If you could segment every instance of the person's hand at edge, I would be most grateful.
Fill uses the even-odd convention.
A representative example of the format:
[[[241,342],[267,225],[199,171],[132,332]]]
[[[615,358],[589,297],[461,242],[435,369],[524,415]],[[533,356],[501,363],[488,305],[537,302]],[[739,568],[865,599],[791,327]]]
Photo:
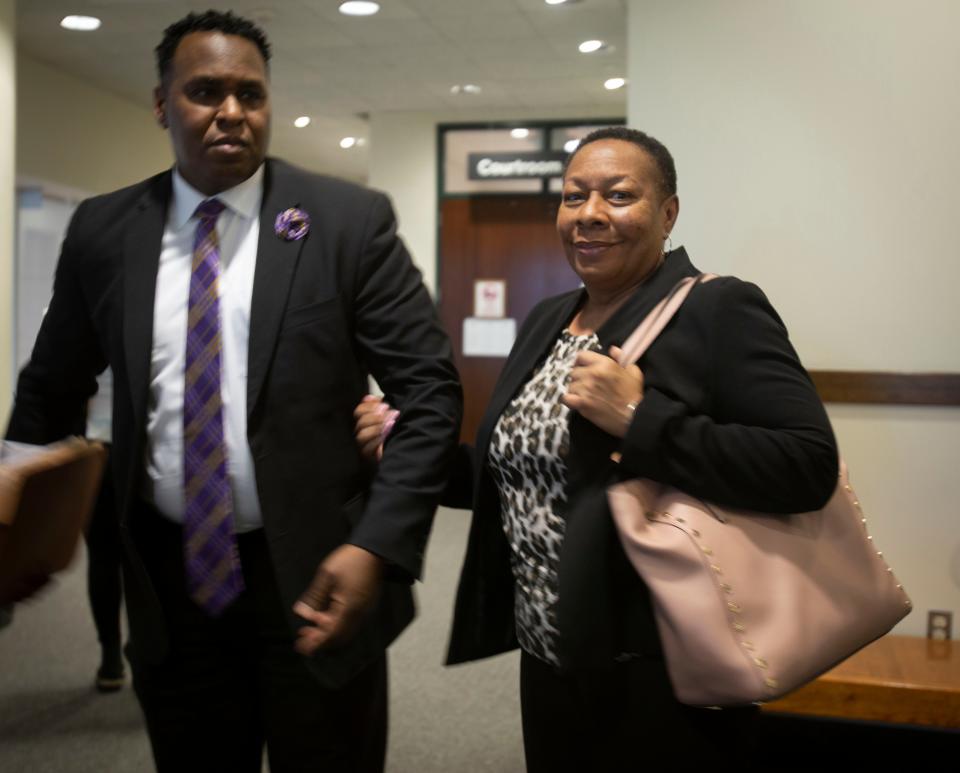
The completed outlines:
[[[382,397],[367,394],[354,410],[355,426],[355,438],[362,457],[371,462],[377,462],[382,458],[383,444],[396,422],[400,412],[392,408]]]

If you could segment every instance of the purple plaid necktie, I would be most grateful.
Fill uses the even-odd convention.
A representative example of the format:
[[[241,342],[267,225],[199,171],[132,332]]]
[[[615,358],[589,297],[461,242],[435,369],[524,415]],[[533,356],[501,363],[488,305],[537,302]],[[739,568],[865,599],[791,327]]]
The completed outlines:
[[[184,476],[185,498],[184,543],[187,589],[192,599],[210,615],[217,616],[236,599],[244,587],[233,527],[233,504],[227,462],[221,389],[221,328],[218,288],[220,262],[216,220],[225,207],[217,198],[200,203],[195,213],[199,220],[195,236],[189,297],[183,411],[184,433]]]

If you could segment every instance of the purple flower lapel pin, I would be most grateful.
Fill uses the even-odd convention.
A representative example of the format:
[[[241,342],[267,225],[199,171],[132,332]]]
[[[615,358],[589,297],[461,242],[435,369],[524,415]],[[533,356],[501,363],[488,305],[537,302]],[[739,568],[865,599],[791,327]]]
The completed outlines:
[[[289,208],[278,214],[275,221],[275,232],[278,237],[288,241],[296,241],[301,239],[308,234],[310,226],[310,220],[308,214],[303,210],[296,208]]]

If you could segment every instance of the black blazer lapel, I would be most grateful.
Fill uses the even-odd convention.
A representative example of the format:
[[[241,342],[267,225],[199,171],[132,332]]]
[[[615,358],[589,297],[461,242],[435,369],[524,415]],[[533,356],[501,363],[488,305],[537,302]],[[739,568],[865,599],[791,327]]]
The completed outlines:
[[[295,271],[303,246],[309,238],[309,233],[299,240],[286,240],[275,233],[275,219],[282,211],[299,206],[298,192],[286,169],[275,161],[269,159],[266,163],[257,256],[251,305],[248,350],[247,403],[247,417],[252,415],[269,369]]]
[[[668,254],[664,262],[654,275],[644,282],[634,293],[597,331],[598,339],[605,354],[612,345],[620,346],[631,333],[661,299],[665,297],[682,278],[700,273],[691,263],[684,247],[679,247]]]
[[[168,172],[155,178],[138,202],[125,230],[122,259],[124,288],[123,295],[123,342],[128,384],[136,426],[145,428],[151,363],[156,282],[163,234],[172,188],[172,175]],[[138,459],[142,451],[142,432],[134,440],[134,449]]]

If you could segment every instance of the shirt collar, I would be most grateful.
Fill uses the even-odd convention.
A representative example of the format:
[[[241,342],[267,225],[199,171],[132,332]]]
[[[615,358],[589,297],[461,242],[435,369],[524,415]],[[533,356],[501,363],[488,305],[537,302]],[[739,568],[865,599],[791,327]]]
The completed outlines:
[[[233,212],[246,219],[251,219],[258,216],[263,189],[264,166],[262,163],[251,176],[237,185],[214,196]],[[176,230],[183,228],[193,215],[198,205],[205,200],[212,197],[206,196],[195,189],[183,178],[178,169],[174,167],[173,176],[173,200],[171,210],[172,224]]]

